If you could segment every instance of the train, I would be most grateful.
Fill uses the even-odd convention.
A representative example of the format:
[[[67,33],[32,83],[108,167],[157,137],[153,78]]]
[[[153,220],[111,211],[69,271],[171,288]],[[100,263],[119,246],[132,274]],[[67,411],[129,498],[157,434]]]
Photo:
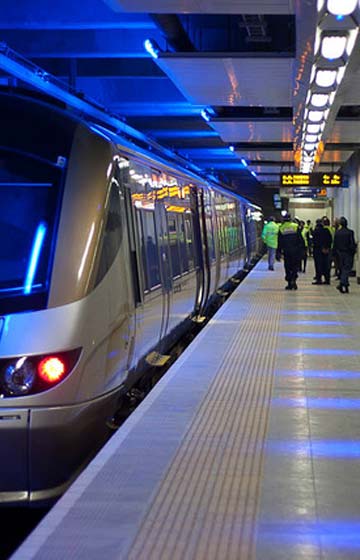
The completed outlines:
[[[75,112],[64,105],[31,92],[1,90],[0,95],[1,128],[0,161],[1,240],[0,253],[0,440],[3,459],[0,466],[0,505],[35,506],[57,500],[108,436],[109,425],[124,394],[145,374],[147,366],[155,367],[166,356],[170,346],[194,323],[207,315],[210,303],[228,281],[251,264],[261,250],[261,209],[245,199],[225,189],[221,183],[208,178],[157,150]]]

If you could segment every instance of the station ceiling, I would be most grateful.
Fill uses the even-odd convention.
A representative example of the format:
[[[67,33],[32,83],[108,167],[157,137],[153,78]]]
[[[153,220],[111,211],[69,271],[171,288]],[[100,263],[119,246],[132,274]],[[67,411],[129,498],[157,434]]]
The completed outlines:
[[[232,189],[260,203],[279,189],[279,172],[296,171],[294,148],[299,145],[301,125],[310,78],[317,17],[317,0],[86,0],[82,2],[64,0],[60,3],[50,3],[46,0],[1,0],[0,41],[49,73],[58,77],[122,118],[126,123],[149,136],[203,170],[216,175]],[[317,171],[337,171],[360,145],[360,83],[359,47],[357,43],[331,110],[325,132],[325,148]],[[151,39],[157,59],[144,49],[144,42]],[[1,82],[5,86],[12,79],[3,72]]]

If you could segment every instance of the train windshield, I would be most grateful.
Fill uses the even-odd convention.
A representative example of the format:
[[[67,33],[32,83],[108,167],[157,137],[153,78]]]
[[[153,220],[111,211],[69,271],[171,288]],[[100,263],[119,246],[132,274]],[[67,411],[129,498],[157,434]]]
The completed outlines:
[[[39,309],[46,306],[48,288],[51,269],[51,261],[53,240],[57,220],[62,172],[61,168],[32,155],[6,150],[0,148],[0,314]]]

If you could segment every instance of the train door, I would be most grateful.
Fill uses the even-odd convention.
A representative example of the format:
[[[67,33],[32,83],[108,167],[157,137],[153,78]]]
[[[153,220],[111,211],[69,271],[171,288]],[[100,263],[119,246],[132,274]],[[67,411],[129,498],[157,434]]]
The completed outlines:
[[[200,316],[204,313],[204,309],[209,296],[210,284],[210,269],[208,243],[207,237],[204,195],[203,189],[197,189],[196,206],[197,210],[196,215],[198,218],[196,226],[194,230],[195,237],[198,250],[197,289],[197,312]]]
[[[160,335],[160,341],[163,341],[168,333],[169,325],[169,318],[171,302],[172,288],[173,287],[171,261],[168,226],[165,204],[160,200],[155,201],[155,211],[154,215],[155,219],[155,224],[157,236],[160,261],[160,273],[162,289],[162,315]],[[162,345],[160,345],[160,352],[162,352]]]
[[[142,165],[130,160],[127,168],[123,169],[123,182],[125,189],[126,208],[129,236],[130,254],[130,264],[132,269],[133,285],[133,291],[135,302],[135,347],[133,355],[132,366],[136,366],[142,359],[151,360],[150,356],[154,349],[159,347],[159,342],[161,338],[164,310],[164,300],[162,286],[162,278],[160,262],[160,245],[153,192],[150,185],[145,181],[149,176],[149,170]]]

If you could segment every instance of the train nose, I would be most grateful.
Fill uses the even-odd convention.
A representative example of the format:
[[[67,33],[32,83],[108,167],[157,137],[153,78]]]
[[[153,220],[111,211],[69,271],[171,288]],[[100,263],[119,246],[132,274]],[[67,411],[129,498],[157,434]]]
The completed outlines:
[[[28,500],[28,434],[29,412],[27,409],[16,409],[4,408],[0,410],[0,449],[6,460],[2,461],[0,465],[0,504],[7,503],[20,503]]]

